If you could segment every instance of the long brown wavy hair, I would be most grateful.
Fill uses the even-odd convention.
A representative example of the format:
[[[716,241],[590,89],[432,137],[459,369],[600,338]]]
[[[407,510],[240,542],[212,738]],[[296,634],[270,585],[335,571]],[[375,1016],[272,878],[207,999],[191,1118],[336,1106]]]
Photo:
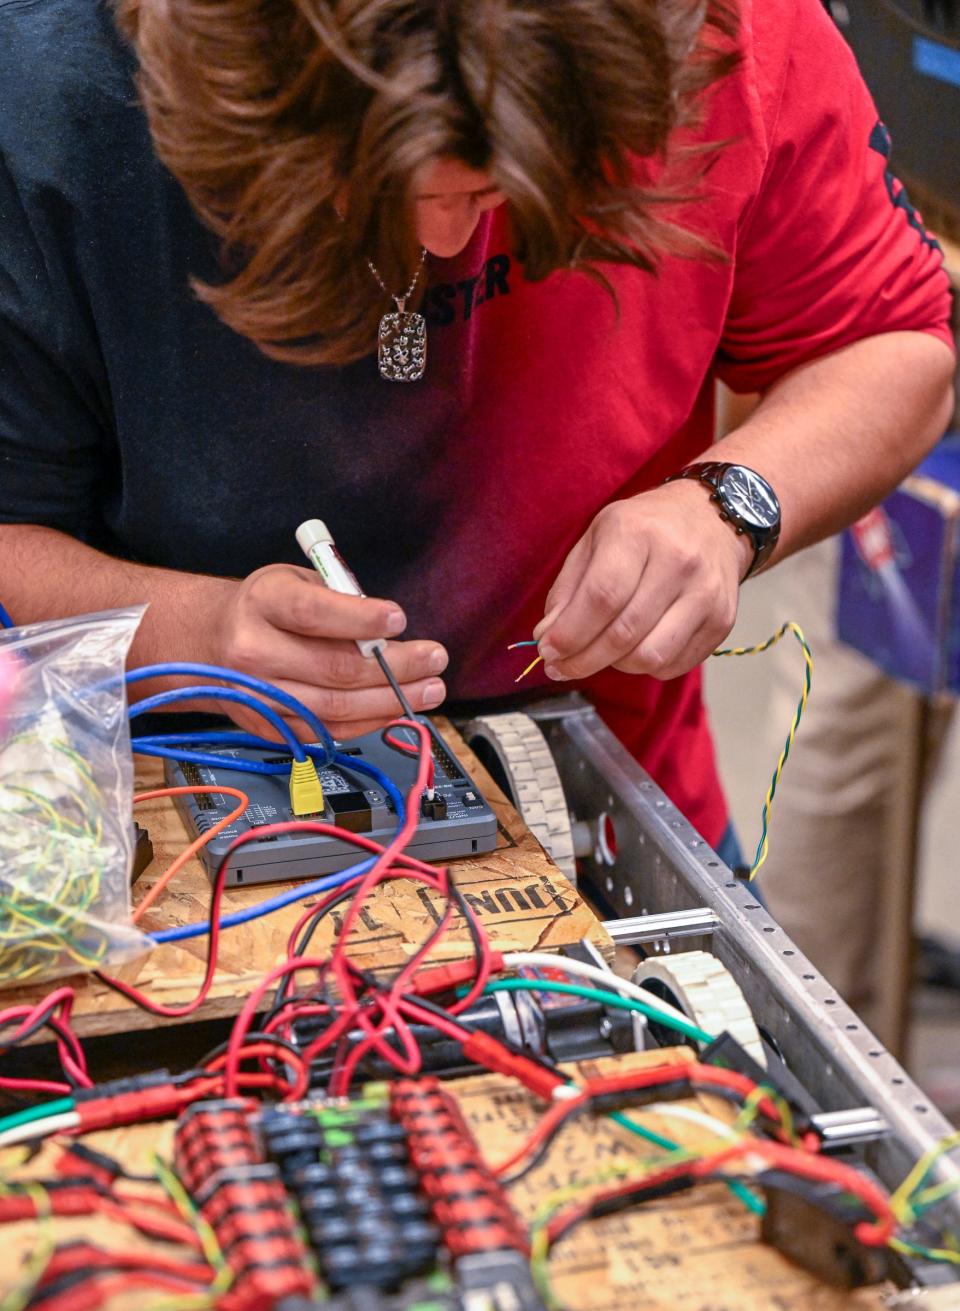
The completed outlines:
[[[708,255],[710,243],[677,222],[677,205],[695,194],[708,155],[678,183],[677,163],[692,152],[676,146],[678,130],[695,127],[703,111],[704,92],[737,63],[735,0],[118,0],[120,26],[134,44],[140,67],[139,85],[158,155],[180,182],[200,218],[223,239],[224,279],[219,285],[196,283],[196,292],[228,325],[274,358],[305,364],[344,364],[370,353],[383,303],[365,262],[372,258],[388,286],[404,286],[419,257],[411,186],[418,170],[439,158],[453,158],[489,175],[508,199],[514,253],[534,281],[564,267],[602,275],[598,263],[626,263],[652,272],[663,253]],[[650,180],[638,182],[637,156],[651,160]]]

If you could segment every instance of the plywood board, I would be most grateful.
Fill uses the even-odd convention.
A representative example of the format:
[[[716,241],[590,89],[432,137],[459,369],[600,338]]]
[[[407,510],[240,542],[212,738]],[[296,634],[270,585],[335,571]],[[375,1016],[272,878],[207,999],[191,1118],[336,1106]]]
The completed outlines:
[[[562,877],[475,756],[446,721],[438,720],[439,727],[495,810],[499,825],[498,847],[493,853],[450,862],[451,873],[485,926],[495,948],[505,951],[559,948],[587,937],[609,958],[613,947],[604,930],[569,882]],[[225,932],[221,939],[219,970],[209,998],[191,1019],[211,1019],[235,1015],[256,982],[287,955],[287,938],[305,908],[319,900],[314,897]],[[407,961],[434,926],[439,914],[440,901],[420,886],[406,881],[387,884],[370,897],[351,943],[351,956],[361,968],[395,970]],[[166,945],[115,971],[118,977],[167,1006],[182,1005],[195,995],[203,976],[206,938],[196,938],[178,946]],[[78,990],[72,1021],[80,1037],[123,1032],[168,1023],[143,1011],[92,977],[82,976],[70,981]],[[148,931],[207,919],[211,884],[198,859],[186,865],[141,922]],[[170,800],[145,801],[136,811],[138,820],[148,828],[155,850],[155,861],[138,882],[135,895],[142,896],[187,842],[185,829]],[[224,898],[224,913],[248,907],[293,885],[287,883],[228,890]],[[441,962],[469,955],[469,937],[459,916],[431,958]],[[161,762],[137,758],[137,787],[140,792],[163,786]],[[333,915],[310,945],[321,956],[329,952],[340,921]],[[49,989],[41,986],[3,992],[5,1004],[42,998]]]
[[[758,1222],[723,1185],[707,1185],[690,1194],[681,1194],[579,1227],[557,1247],[551,1265],[554,1288],[564,1306],[579,1311],[881,1311],[884,1304],[879,1290],[860,1290],[849,1294],[827,1288],[758,1240]],[[556,1190],[578,1180],[584,1184],[614,1166],[639,1167],[641,1159],[658,1153],[608,1119],[579,1117],[560,1133],[545,1161],[510,1191],[518,1210],[529,1220]],[[467,1119],[492,1164],[504,1158],[532,1131],[543,1111],[543,1104],[502,1077],[483,1075],[448,1085],[458,1098]],[[133,1173],[150,1172],[152,1152],[170,1159],[172,1123],[91,1134],[83,1141],[118,1158]],[[108,1246],[141,1247],[142,1240],[130,1240],[126,1230],[90,1218],[55,1222],[58,1242],[84,1237]],[[658,1133],[696,1150],[716,1142],[705,1129],[662,1114],[636,1112],[634,1116]],[[693,1058],[687,1048],[636,1054],[614,1060],[581,1063],[575,1068],[584,1076]],[[37,1228],[31,1222],[2,1227],[9,1279],[36,1240]],[[56,1149],[49,1145],[27,1166],[12,1172],[12,1177],[44,1178]],[[684,1103],[729,1118],[729,1106],[704,1097]],[[104,1305],[111,1311],[143,1306],[141,1299],[113,1299]]]
[[[831,1290],[759,1241],[759,1221],[721,1184],[710,1185],[578,1227],[557,1247],[550,1263],[552,1285],[563,1306],[578,1311],[880,1311],[884,1304],[876,1290],[860,1290],[852,1294]],[[510,1190],[519,1211],[531,1219],[551,1196],[571,1182],[584,1182],[643,1157],[656,1157],[659,1152],[607,1118],[580,1118],[559,1135],[545,1160]],[[540,1102],[494,1075],[461,1080],[454,1087],[466,1118],[492,1163],[506,1158],[535,1127],[543,1111]],[[694,1149],[716,1148],[716,1139],[704,1129],[667,1115],[650,1112],[633,1116],[660,1135]],[[579,1073],[587,1076],[692,1057],[689,1048],[579,1063]],[[701,1097],[684,1103],[729,1120],[731,1107],[715,1098]]]

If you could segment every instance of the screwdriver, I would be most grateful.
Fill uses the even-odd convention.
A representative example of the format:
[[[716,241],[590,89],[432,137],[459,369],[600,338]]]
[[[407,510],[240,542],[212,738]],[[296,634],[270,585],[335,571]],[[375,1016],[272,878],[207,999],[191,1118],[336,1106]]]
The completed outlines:
[[[328,588],[339,593],[361,597],[366,595],[338,550],[327,526],[320,519],[311,519],[301,524],[296,531],[297,542]],[[365,658],[375,657],[382,671],[399,702],[406,717],[414,720],[415,714],[384,656],[385,639],[357,639],[355,645]]]

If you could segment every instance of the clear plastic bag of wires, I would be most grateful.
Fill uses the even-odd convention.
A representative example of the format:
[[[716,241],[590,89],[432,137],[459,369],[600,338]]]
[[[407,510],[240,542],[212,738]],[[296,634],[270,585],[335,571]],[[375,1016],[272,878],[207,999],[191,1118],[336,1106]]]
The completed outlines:
[[[0,654],[9,684],[0,731],[0,988],[35,983],[128,960],[148,949],[151,941],[131,924],[129,875],[133,842],[131,819],[133,774],[123,677],[126,654],[143,611],[139,607],[0,631]]]

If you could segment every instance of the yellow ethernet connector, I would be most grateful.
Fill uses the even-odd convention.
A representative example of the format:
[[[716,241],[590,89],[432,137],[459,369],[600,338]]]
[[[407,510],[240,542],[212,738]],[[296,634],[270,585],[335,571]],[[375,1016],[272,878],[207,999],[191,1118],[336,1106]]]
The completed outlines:
[[[289,787],[291,807],[294,815],[300,817],[322,813],[324,809],[324,800],[322,786],[314,761],[309,757],[304,761],[292,761]]]

